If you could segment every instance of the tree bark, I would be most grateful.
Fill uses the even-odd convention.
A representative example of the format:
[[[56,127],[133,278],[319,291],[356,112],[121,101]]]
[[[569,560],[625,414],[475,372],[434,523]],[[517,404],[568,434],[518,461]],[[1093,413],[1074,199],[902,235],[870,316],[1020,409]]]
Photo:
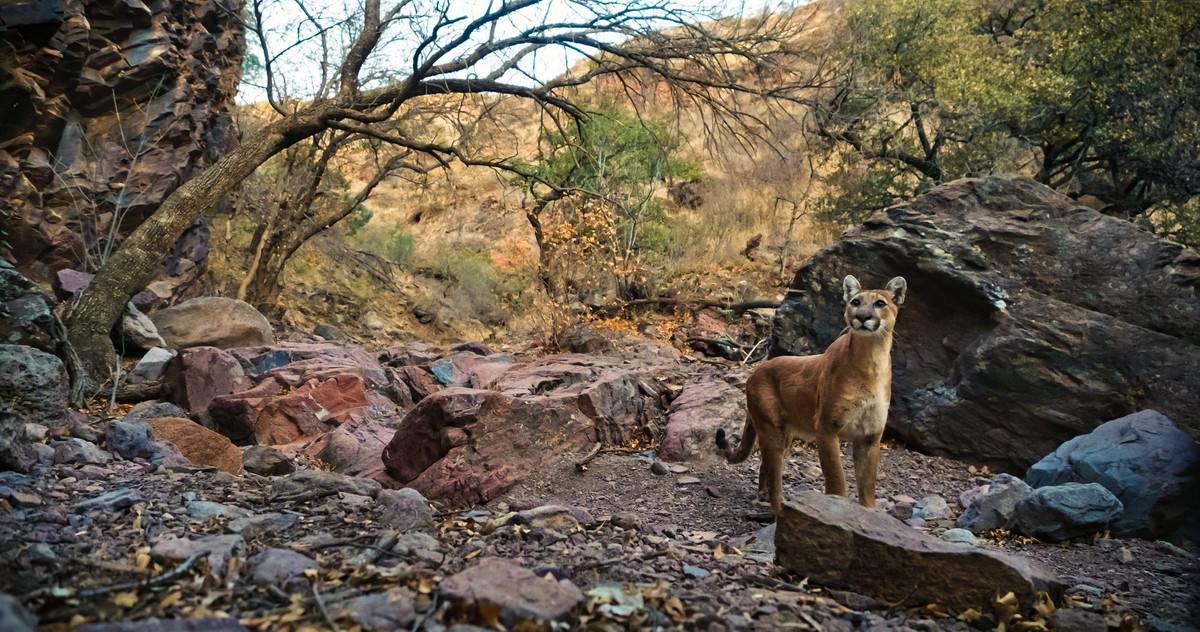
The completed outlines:
[[[109,332],[122,314],[126,303],[152,279],[158,263],[191,222],[212,207],[221,196],[230,192],[259,166],[276,153],[325,128],[330,105],[312,107],[272,123],[247,138],[233,151],[174,191],[157,210],[136,229],[98,272],[66,319],[68,338],[79,356],[85,375],[80,376],[84,389],[91,391],[110,377],[115,352],[109,339]]]

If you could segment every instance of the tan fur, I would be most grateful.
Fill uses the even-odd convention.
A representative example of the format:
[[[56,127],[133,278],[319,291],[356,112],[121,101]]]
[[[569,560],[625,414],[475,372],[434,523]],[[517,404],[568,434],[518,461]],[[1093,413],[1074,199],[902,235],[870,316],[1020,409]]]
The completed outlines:
[[[846,484],[841,464],[840,441],[852,441],[856,484],[861,505],[873,508],[880,452],[880,442],[890,401],[892,336],[900,304],[904,299],[907,285],[902,277],[893,278],[884,290],[862,290],[853,276],[844,279],[845,317],[849,330],[832,343],[822,355],[798,357],[779,357],[763,363],[750,377],[746,385],[747,413],[742,437],[736,451],[730,450],[721,431],[716,439],[731,464],[747,459],[757,443],[763,453],[758,488],[777,514],[782,504],[782,465],[795,438],[816,443],[827,494],[846,495]]]

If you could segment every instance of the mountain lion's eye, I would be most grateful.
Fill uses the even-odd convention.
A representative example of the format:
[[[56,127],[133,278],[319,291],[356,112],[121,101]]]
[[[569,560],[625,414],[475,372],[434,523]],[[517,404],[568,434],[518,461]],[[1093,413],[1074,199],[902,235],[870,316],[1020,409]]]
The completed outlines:
[[[855,307],[857,307],[861,304],[860,300],[856,298],[851,301],[851,305]]]
[[[882,309],[886,307],[886,302],[882,300],[877,300],[874,304],[875,308]]]

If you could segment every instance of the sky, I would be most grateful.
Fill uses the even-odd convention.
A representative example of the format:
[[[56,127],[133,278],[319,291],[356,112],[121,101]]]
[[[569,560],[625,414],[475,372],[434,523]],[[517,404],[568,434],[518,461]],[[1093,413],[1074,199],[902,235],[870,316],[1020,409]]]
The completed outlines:
[[[269,52],[276,59],[273,75],[282,92],[301,98],[312,98],[320,83],[322,32],[330,51],[342,51],[354,34],[354,28],[344,21],[360,7],[360,0],[260,0]],[[409,18],[388,31],[367,73],[378,82],[403,73],[411,63],[414,44],[432,19],[419,15],[435,4],[435,0],[416,0],[401,15]],[[517,32],[535,24],[585,18],[592,7],[602,7],[606,12],[619,11],[635,3],[612,0],[543,0],[510,16],[498,25],[497,36]],[[585,57],[585,52],[561,47],[547,47],[529,55],[503,77],[504,81],[525,85],[535,85],[557,76]],[[691,10],[702,16],[730,15],[755,13],[770,4],[761,0],[746,0],[745,5],[715,0],[646,0],[645,4],[659,4]],[[449,16],[465,18],[445,31],[441,41],[446,41],[473,18],[498,5],[500,0],[441,0],[447,5]],[[245,104],[265,100],[265,75],[247,70],[239,90],[238,102]],[[504,62],[504,58],[491,56],[469,70],[458,74],[486,75]],[[260,60],[265,58],[256,38],[249,38],[249,53]],[[487,36],[485,31],[459,49],[464,51]],[[396,0],[383,0],[383,9],[386,13]],[[609,34],[607,40],[616,41],[620,36]]]

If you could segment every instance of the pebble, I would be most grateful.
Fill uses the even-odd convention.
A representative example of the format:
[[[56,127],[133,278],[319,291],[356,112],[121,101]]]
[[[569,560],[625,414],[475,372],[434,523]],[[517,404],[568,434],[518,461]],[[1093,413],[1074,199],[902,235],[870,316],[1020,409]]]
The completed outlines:
[[[651,473],[657,475],[663,475],[668,474],[670,470],[668,466],[664,462],[656,460],[651,464],[650,469]]]
[[[684,565],[683,570],[684,574],[697,579],[702,579],[709,576],[711,574],[708,570],[692,565]]]

